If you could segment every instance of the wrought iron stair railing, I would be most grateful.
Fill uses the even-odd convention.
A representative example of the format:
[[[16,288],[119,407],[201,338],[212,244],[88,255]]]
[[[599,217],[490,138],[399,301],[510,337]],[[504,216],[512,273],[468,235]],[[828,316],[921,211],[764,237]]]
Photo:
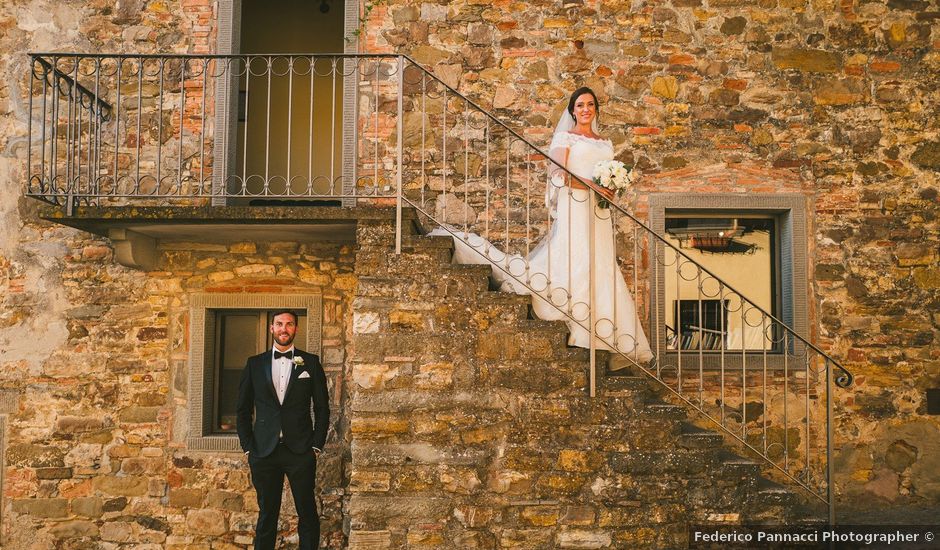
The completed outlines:
[[[832,471],[833,387],[846,388],[852,383],[852,374],[827,353],[699,263],[618,204],[598,213],[611,216],[621,267],[642,315],[640,320],[652,336],[655,359],[649,363],[638,362],[635,352],[623,352],[612,319],[599,319],[580,304],[568,303],[543,275],[532,276],[523,260],[551,226],[550,212],[541,202],[550,170],[567,170],[519,133],[419,64],[404,56],[397,73],[401,99],[409,89],[418,96],[398,103],[400,118],[398,139],[401,143],[407,113],[421,114],[412,126],[412,148],[397,162],[401,203],[416,208],[434,226],[442,227],[462,246],[536,296],[561,311],[568,320],[581,325],[672,394],[719,427],[728,436],[771,465],[776,473],[827,505],[830,522],[834,522]],[[694,282],[697,301],[716,298],[727,306],[720,331],[708,331],[700,318],[696,331],[700,338],[708,332],[723,334],[707,353],[703,345],[688,351],[680,344],[668,350],[664,306],[658,286],[665,270],[674,270],[677,277]],[[760,414],[750,410],[749,394],[760,398]],[[739,345],[734,348],[728,335],[733,329],[740,332]],[[590,385],[593,394],[596,368],[592,359]],[[593,199],[601,197],[594,182],[584,182],[592,188]],[[539,127],[537,136],[546,142],[547,133]],[[500,243],[495,257],[488,243]],[[747,344],[756,332],[758,345]]]

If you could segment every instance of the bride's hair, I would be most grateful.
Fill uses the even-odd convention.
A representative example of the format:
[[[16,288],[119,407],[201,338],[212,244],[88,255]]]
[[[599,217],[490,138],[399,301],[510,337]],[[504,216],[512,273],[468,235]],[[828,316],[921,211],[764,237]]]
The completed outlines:
[[[581,95],[590,94],[594,100],[596,111],[596,116],[599,116],[599,103],[596,95],[591,88],[583,86],[575,90],[570,97],[567,109],[568,113],[574,118],[574,109],[576,101]]]

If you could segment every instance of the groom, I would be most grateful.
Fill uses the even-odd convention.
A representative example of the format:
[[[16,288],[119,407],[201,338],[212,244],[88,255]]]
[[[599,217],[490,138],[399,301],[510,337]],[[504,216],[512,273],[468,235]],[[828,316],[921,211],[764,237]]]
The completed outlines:
[[[273,349],[249,358],[241,376],[237,405],[237,430],[240,444],[248,458],[253,484],[256,490],[259,509],[254,546],[255,550],[274,550],[284,477],[288,478],[299,520],[298,531],[301,550],[315,550],[319,544],[319,519],[314,496],[317,457],[324,447],[329,420],[329,403],[325,375],[317,356],[295,348],[293,344],[297,329],[297,316],[291,311],[280,311],[274,314],[270,330],[274,342]],[[315,423],[311,421],[311,404],[315,415]]]

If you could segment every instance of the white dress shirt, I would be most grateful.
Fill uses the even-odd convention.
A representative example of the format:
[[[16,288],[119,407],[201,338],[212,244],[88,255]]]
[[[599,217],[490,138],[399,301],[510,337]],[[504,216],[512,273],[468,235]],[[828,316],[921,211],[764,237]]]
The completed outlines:
[[[274,359],[274,351],[280,351],[272,347],[272,380],[274,384],[279,402],[283,404],[285,394],[292,370],[293,365],[292,358],[294,355],[294,346],[293,346],[281,353],[288,353],[288,356]]]

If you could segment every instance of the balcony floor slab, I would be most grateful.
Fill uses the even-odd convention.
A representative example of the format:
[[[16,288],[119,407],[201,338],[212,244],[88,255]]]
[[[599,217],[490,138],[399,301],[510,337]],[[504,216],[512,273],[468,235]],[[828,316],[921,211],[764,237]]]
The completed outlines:
[[[123,265],[137,269],[150,270],[155,265],[160,242],[189,242],[223,244],[239,242],[318,242],[351,243],[356,241],[356,225],[361,220],[394,220],[395,209],[388,206],[359,206],[355,207],[313,206],[138,206],[76,207],[70,216],[57,207],[43,206],[38,214],[40,218],[111,239],[115,249],[115,259]],[[404,209],[402,213],[404,223],[413,223],[416,215],[412,209]]]
[[[118,206],[114,207],[77,207],[70,216],[56,207],[43,207],[39,214],[42,219],[107,237],[113,234],[115,230],[127,230],[161,241],[178,241],[224,243],[247,241],[263,242],[278,241],[298,241],[302,242],[325,241],[351,242],[355,240],[355,227],[359,219],[392,219],[395,213],[392,207],[361,206],[356,207],[238,206],[189,207],[185,206]],[[414,219],[414,214],[407,210],[403,215],[405,220]]]

